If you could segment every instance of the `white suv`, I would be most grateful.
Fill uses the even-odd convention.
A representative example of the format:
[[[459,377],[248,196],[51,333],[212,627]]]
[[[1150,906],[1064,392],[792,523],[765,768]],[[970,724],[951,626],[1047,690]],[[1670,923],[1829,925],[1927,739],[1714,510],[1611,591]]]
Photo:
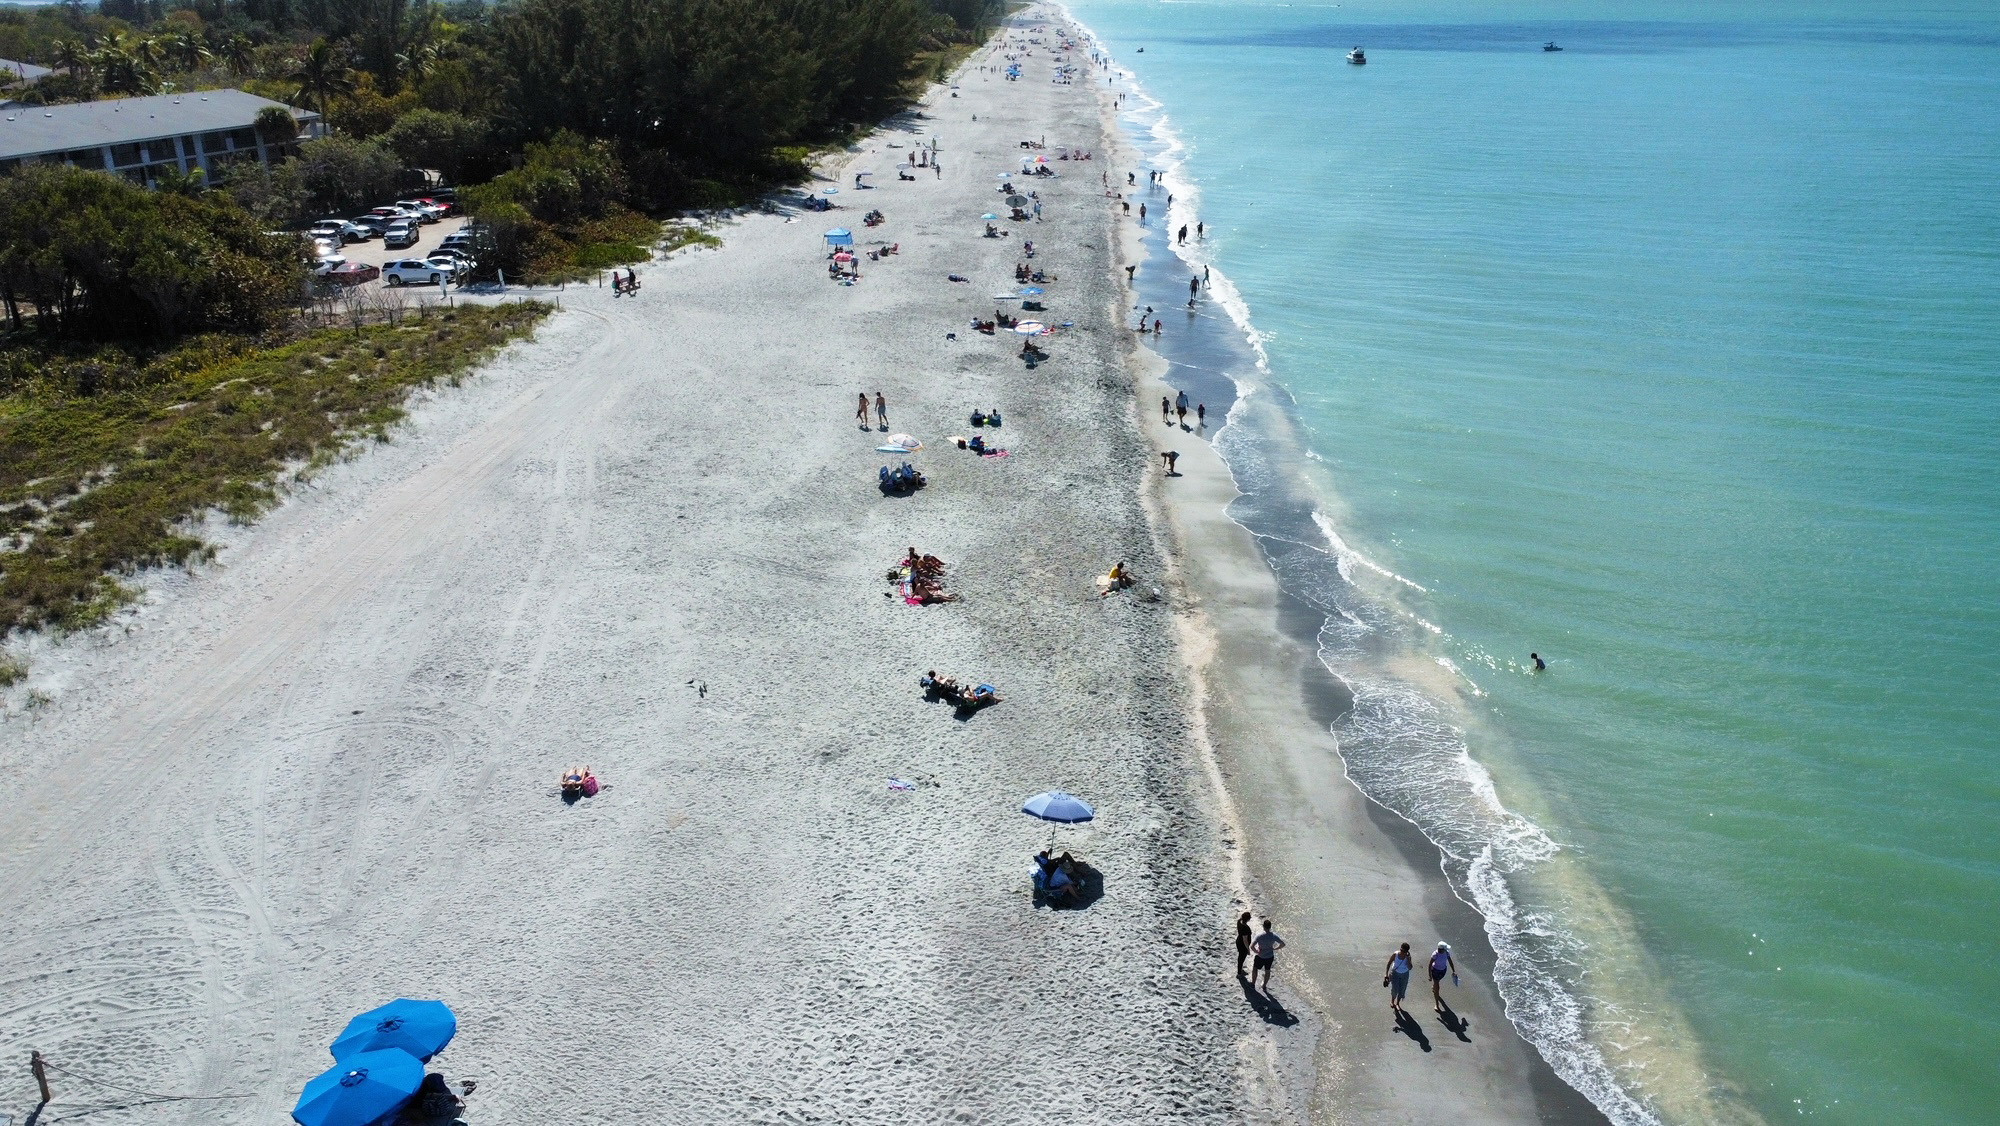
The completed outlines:
[[[388,263],[381,269],[385,284],[395,286],[411,284],[436,286],[442,280],[450,280],[455,270],[441,264],[421,259],[405,259]]]

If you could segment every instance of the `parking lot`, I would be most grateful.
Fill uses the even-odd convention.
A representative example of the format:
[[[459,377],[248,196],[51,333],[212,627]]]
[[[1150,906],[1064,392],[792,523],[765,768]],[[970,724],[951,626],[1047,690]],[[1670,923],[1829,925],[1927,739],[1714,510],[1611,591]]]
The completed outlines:
[[[439,248],[445,238],[461,229],[467,221],[464,216],[454,216],[418,227],[419,239],[414,245],[392,249],[387,247],[379,236],[365,241],[346,243],[337,253],[349,262],[371,265],[379,268],[390,262],[413,258],[424,258]],[[384,284],[378,279],[364,284],[371,286]]]

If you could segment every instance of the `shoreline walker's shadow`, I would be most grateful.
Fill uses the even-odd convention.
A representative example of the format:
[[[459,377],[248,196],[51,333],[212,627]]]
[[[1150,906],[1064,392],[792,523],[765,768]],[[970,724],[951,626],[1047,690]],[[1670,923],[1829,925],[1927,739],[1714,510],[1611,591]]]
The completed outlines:
[[[1281,1027],[1290,1027],[1299,1023],[1299,1018],[1293,1014],[1273,995],[1254,986],[1248,978],[1239,973],[1238,981],[1247,1003],[1266,1023]]]

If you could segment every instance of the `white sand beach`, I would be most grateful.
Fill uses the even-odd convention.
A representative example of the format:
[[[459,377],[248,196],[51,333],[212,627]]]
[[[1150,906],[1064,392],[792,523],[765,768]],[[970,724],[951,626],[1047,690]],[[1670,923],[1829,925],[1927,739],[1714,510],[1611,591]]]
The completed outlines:
[[[1233,490],[1205,443],[1176,435],[1181,477],[1162,476],[1157,374],[1124,328],[1124,243],[1099,177],[1122,178],[1099,80],[1052,84],[1049,35],[1013,83],[989,71],[1013,30],[926,104],[825,166],[834,212],[778,207],[719,227],[724,244],[644,267],[637,297],[572,286],[539,333],[457,387],[426,393],[392,442],[357,452],[252,529],[223,529],[217,565],[155,580],[147,604],[99,633],[36,643],[0,733],[0,1061],[39,1050],[62,1069],[41,1123],[279,1123],[350,1015],[402,995],[446,1000],[461,1026],[436,1069],[477,1083],[467,1123],[1570,1121],[1591,1117],[1506,1024],[1482,963],[1477,918],[1451,897],[1422,848],[1347,785],[1267,569],[1222,509]],[[1393,1030],[1378,977],[1392,940],[1459,949],[1464,1039],[1435,1023],[1414,984],[1427,1044]],[[1048,363],[1025,367],[1018,336],[968,331],[1014,283],[1024,238],[1047,271]],[[1035,181],[1043,217],[980,237],[1023,138],[1097,154]],[[1052,911],[1031,894],[1030,854],[1054,840],[1104,873],[1102,899]],[[1268,996],[1236,979],[1230,925],[1246,901],[1290,942]],[[884,577],[911,546],[944,559],[957,603],[906,606]],[[876,488],[886,433],[916,434],[928,487],[902,498]],[[901,244],[850,287],[828,280],[822,230],[851,227],[862,249]],[[925,669],[996,686],[1005,702],[963,719],[918,690]],[[1023,798],[1054,787],[1094,803],[1094,823],[1058,828],[1019,813]],[[0,1064],[0,1120],[26,1121],[39,1102],[24,1065]],[[603,791],[566,805],[556,783],[571,763],[593,767]],[[901,182],[893,169],[935,139],[944,170]],[[1125,559],[1141,578],[1136,589],[1101,599],[1095,578]],[[855,394],[886,396],[887,428],[857,427]],[[977,432],[1010,453],[983,459],[944,440]],[[974,408],[1002,410],[999,431],[970,429]]]

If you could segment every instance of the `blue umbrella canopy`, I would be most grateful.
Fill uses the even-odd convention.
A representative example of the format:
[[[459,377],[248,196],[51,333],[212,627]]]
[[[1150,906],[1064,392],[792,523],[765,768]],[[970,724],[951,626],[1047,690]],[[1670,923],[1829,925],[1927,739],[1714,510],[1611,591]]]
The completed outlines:
[[[853,236],[850,230],[843,228],[836,228],[826,231],[823,237],[831,245],[851,245],[853,241]]]
[[[423,1063],[399,1048],[359,1053],[338,1063],[307,1083],[291,1118],[301,1126],[369,1126],[391,1114],[412,1098],[425,1078]]]
[[[330,1048],[335,1060],[344,1060],[353,1055],[392,1048],[401,1050],[420,1060],[428,1060],[443,1049],[456,1033],[456,1018],[447,1005],[436,1000],[413,1000],[405,997],[353,1018]]]
[[[990,212],[984,214],[979,217],[983,220],[995,220],[999,217],[995,214]]]
[[[1087,802],[1061,791],[1050,791],[1035,795],[1027,800],[1022,807],[1022,812],[1049,821],[1064,823],[1077,823],[1093,820],[1095,810]]]

